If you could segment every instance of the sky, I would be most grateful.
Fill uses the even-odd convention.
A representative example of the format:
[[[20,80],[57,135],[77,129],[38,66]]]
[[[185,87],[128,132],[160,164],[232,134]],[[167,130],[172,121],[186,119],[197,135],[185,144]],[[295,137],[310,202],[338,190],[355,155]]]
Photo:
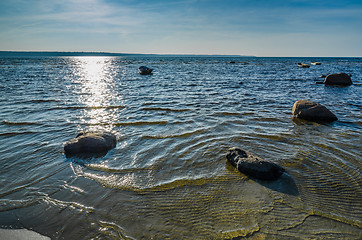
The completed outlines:
[[[271,56],[331,56],[362,57],[362,0],[207,0],[61,0],[0,0],[0,51],[93,51],[100,52],[160,54],[205,54]]]

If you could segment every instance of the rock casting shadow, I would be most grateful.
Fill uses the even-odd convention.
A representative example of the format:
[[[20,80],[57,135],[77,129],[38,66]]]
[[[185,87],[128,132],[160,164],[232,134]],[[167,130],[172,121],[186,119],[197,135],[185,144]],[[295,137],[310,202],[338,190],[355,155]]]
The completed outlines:
[[[291,119],[293,122],[295,124],[299,126],[310,126],[317,125],[332,126],[337,122],[339,122],[339,120],[332,122],[315,121],[310,121],[293,117],[291,117]]]
[[[108,152],[106,151],[107,152],[97,153],[86,153],[71,155],[66,155],[65,153],[66,160],[64,161],[68,162],[72,162],[80,165],[83,166],[86,164],[92,163],[96,163],[100,162],[103,158]]]
[[[286,172],[285,172],[276,180],[272,180],[272,181],[256,179],[246,175],[235,169],[229,161],[226,161],[226,169],[230,171],[239,173],[241,175],[240,181],[245,181],[246,179],[250,179],[256,182],[265,187],[278,192],[294,196],[299,196],[300,194],[297,186],[293,178]]]
[[[284,172],[279,178],[278,180],[272,181],[262,181],[257,179],[253,180],[257,182],[261,185],[275,191],[286,194],[294,196],[299,196],[300,194],[297,186],[293,178],[286,172]]]

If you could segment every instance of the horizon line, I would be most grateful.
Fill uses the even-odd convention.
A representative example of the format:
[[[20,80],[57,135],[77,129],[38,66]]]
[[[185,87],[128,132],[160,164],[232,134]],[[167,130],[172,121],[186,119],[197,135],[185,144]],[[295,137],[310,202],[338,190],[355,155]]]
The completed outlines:
[[[118,52],[96,51],[60,51],[44,50],[46,51],[40,50],[0,50],[0,54],[3,53],[23,53],[30,54],[35,53],[42,54],[40,53],[57,54],[92,54],[99,55],[104,54],[109,56],[110,55],[158,55],[166,56],[164,55],[177,56],[217,56],[246,57],[258,57],[253,55],[230,54],[204,54],[182,53],[136,53]]]
[[[53,54],[56,56],[128,56],[132,55],[165,56],[203,56],[208,57],[206,56],[213,57],[285,57],[296,58],[300,57],[331,58],[361,58],[362,56],[257,56],[253,55],[231,54],[204,54],[182,53],[121,53],[117,52],[97,51],[66,51],[36,50],[0,50],[0,55],[7,54],[30,54],[28,55],[35,54]]]

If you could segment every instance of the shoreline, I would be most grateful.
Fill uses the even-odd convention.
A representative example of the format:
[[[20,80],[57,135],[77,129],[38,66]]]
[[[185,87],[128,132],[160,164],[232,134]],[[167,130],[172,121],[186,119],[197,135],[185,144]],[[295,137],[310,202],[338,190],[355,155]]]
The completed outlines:
[[[0,238],[4,240],[18,240],[16,239],[23,240],[50,240],[51,238],[40,234],[34,231],[27,229],[24,228],[20,229],[12,229],[0,228]]]

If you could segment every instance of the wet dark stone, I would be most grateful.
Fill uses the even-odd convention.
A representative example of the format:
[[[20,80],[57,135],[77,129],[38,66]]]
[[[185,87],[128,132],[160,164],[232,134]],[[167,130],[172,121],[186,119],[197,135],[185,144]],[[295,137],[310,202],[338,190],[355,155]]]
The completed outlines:
[[[293,106],[292,111],[293,118],[298,118],[310,121],[319,122],[332,122],[338,120],[338,118],[329,110],[324,106],[318,103],[313,102],[305,100],[300,100],[295,102]]]
[[[241,172],[253,178],[263,180],[276,180],[286,171],[282,167],[274,163],[260,158],[248,152],[236,147],[230,148],[227,152],[227,160],[236,168]]]
[[[64,145],[64,149],[66,156],[80,155],[85,154],[89,155],[90,154],[100,154],[105,153],[116,146],[116,137],[114,134],[107,132],[89,132],[83,133],[78,134],[76,138],[70,140]]]
[[[154,70],[145,66],[142,66],[138,68],[139,73],[142,75],[153,75],[152,71]]]
[[[329,75],[325,78],[324,83],[326,85],[334,85],[347,86],[352,85],[352,81],[350,75],[349,75],[345,73],[334,73]]]

